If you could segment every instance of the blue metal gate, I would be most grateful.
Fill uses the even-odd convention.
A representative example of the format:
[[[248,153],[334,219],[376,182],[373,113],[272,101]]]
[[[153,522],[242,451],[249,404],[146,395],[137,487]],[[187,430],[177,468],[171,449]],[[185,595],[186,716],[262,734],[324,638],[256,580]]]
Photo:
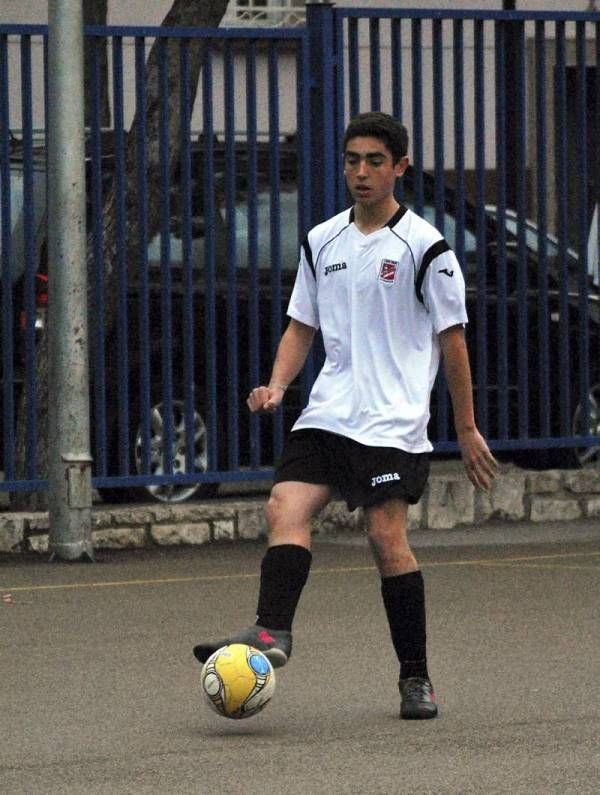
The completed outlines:
[[[588,242],[591,220],[600,195],[597,143],[600,132],[600,25],[597,13],[497,12],[330,8],[332,37],[329,49],[337,55],[327,65],[332,75],[323,81],[335,85],[335,140],[341,141],[345,120],[364,110],[384,110],[405,121],[412,136],[412,171],[399,187],[398,198],[437,225],[456,251],[465,271],[470,322],[468,332],[479,426],[495,450],[520,451],[519,460],[557,466],[598,461],[600,402],[598,239]],[[433,398],[431,434],[439,453],[457,450],[442,373]],[[334,206],[342,206],[346,196],[340,160],[334,158],[322,184],[337,184]],[[595,261],[589,261],[588,251],[595,251]]]
[[[320,361],[312,357],[275,418],[249,417],[244,404],[249,388],[266,379],[285,320],[285,309],[296,267],[298,242],[309,227],[347,203],[339,143],[347,120],[361,110],[382,109],[404,120],[411,135],[412,168],[399,186],[398,198],[435,223],[455,249],[466,273],[470,321],[468,331],[480,428],[496,450],[512,450],[529,460],[535,453],[550,463],[575,463],[598,457],[600,381],[598,350],[600,319],[596,241],[587,241],[590,222],[600,191],[594,144],[600,138],[600,27],[599,14],[348,9],[309,4],[305,29],[172,30],[152,28],[90,28],[86,32],[95,60],[87,159],[92,364],[94,484],[115,500],[143,487],[161,499],[178,500],[223,481],[267,478],[287,430],[304,401]],[[45,314],[45,79],[46,27],[4,26],[0,28],[0,150],[2,329],[1,490],[34,490],[48,486],[36,463],[39,417],[36,407],[36,352]],[[448,398],[442,376],[433,396],[431,434],[438,453],[456,452]],[[150,46],[155,45],[158,109],[148,116],[149,89],[145,67]],[[205,45],[197,100],[192,107],[191,50],[199,41]],[[111,129],[101,129],[102,89],[109,90],[113,119]],[[99,54],[107,42],[110,55],[108,86],[103,85]],[[178,115],[179,157],[171,163],[173,108]],[[176,85],[178,102],[168,102]],[[25,453],[19,467],[17,447]]]

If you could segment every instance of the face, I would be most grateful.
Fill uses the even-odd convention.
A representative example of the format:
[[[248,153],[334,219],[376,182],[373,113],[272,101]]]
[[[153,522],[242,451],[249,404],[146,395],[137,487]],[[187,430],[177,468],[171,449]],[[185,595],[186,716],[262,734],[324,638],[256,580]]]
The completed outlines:
[[[404,157],[394,164],[391,152],[380,139],[372,137],[358,137],[348,140],[344,154],[344,172],[348,188],[355,202],[367,206],[372,206],[386,201],[393,195],[396,179],[403,175],[408,165],[408,157]]]

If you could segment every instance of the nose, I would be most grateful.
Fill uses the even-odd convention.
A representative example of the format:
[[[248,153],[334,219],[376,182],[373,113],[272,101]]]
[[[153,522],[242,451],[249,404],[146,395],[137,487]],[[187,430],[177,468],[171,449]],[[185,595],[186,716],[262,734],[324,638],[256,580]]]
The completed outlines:
[[[356,173],[358,177],[362,177],[363,179],[367,174],[367,164],[365,160],[361,159]]]

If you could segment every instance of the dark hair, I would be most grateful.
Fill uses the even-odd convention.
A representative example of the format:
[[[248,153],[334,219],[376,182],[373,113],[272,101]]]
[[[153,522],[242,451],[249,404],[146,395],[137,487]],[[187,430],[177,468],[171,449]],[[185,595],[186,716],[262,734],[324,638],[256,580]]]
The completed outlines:
[[[392,154],[393,163],[397,162],[408,153],[408,133],[406,127],[394,117],[382,112],[366,112],[357,116],[350,121],[345,132],[343,144],[345,150],[348,142],[352,139],[358,137],[372,137],[381,140]]]

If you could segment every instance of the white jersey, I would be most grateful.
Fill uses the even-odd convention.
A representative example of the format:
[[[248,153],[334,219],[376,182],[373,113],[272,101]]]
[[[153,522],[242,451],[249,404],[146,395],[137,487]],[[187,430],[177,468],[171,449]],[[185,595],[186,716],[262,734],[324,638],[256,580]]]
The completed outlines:
[[[403,206],[383,228],[365,236],[354,223],[354,209],[346,210],[311,230],[302,245],[299,267],[288,309],[289,316],[322,332],[326,361],[312,388],[309,402],[292,429],[317,428],[345,436],[366,445],[392,447],[415,453],[431,451],[432,446],[427,437],[430,395],[440,360],[438,334],[449,327],[467,322],[464,279],[458,261],[437,229]]]

